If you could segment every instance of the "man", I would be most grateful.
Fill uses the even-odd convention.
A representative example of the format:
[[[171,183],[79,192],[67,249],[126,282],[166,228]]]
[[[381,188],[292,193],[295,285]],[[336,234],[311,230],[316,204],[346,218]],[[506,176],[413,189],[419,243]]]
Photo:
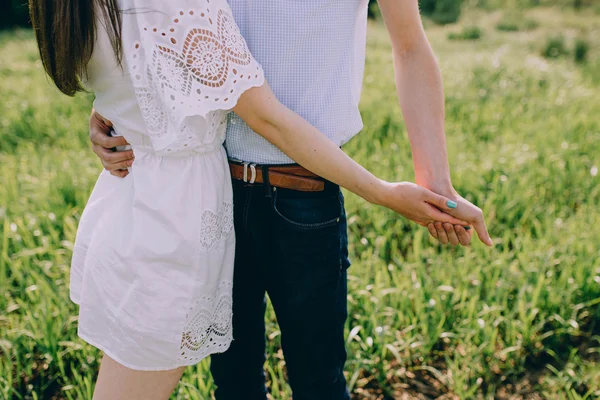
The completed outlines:
[[[234,160],[231,172],[244,170],[244,177],[234,174],[235,224],[237,239],[233,305],[234,342],[226,353],[213,356],[211,368],[217,387],[216,400],[265,400],[265,292],[269,295],[277,316],[290,384],[296,400],[349,400],[343,370],[346,358],[344,328],[347,315],[347,270],[349,266],[345,212],[339,188],[319,191],[303,191],[291,189],[272,190],[268,179],[250,185],[249,170],[271,176],[271,165],[290,164],[294,162],[264,139],[256,134],[235,115],[231,115],[226,140],[229,157]],[[363,128],[358,106],[364,69],[368,0],[229,0],[235,17],[253,55],[262,65],[274,92],[283,103],[309,121],[341,147]],[[392,43],[399,98],[409,134],[415,167],[417,183],[441,195],[456,197],[450,179],[444,132],[444,99],[440,71],[421,24],[417,0],[378,0]],[[97,115],[91,115],[91,140],[106,169],[119,176],[125,176],[134,156],[130,151],[113,153],[110,148],[126,144],[122,138],[107,138],[108,129]],[[430,233],[444,243],[468,245],[473,232],[449,225],[429,225]],[[240,162],[259,165],[250,168]]]

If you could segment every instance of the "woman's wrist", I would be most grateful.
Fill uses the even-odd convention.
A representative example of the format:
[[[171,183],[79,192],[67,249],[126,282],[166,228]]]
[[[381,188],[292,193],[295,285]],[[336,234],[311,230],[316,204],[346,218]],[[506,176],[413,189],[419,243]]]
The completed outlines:
[[[391,184],[388,182],[381,179],[377,178],[371,185],[370,189],[364,197],[369,203],[380,206],[387,206],[387,202],[389,201],[390,197]]]

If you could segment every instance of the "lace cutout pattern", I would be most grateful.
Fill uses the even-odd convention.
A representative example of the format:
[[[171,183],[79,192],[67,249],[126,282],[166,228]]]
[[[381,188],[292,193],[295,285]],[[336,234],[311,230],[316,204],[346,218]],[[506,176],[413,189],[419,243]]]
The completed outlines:
[[[153,88],[151,87],[138,87],[135,91],[142,114],[147,126],[149,134],[158,137],[162,137],[167,131],[168,122],[167,118],[167,114],[164,106],[160,100],[155,94]]]
[[[225,2],[223,7],[211,12],[211,7],[181,11],[163,26],[144,26],[140,40],[133,42],[130,70],[134,81],[135,91],[149,134],[153,137],[162,139],[167,132],[174,132],[171,143],[187,134],[180,131],[182,119],[189,115],[197,115],[204,116],[211,111],[231,109],[241,93],[250,87],[262,84],[263,76],[262,69],[254,60]]]
[[[201,218],[201,226],[200,243],[206,250],[210,249],[219,241],[228,237],[233,232],[233,204],[224,202],[221,209],[218,213],[208,210],[204,211]]]
[[[195,300],[194,304],[190,307],[186,316],[186,322],[184,327],[180,349],[180,359],[188,361],[199,361],[211,354],[226,351],[232,340],[232,281],[222,281],[216,291],[216,295],[205,295]]]
[[[189,95],[193,79],[205,86],[214,87],[223,86],[230,71],[237,75],[237,70],[231,67],[231,63],[245,66],[251,63],[252,58],[245,42],[241,35],[237,26],[229,13],[221,9],[217,13],[216,33],[211,18],[207,19],[209,28],[192,28],[185,34],[181,50],[166,46],[156,45],[153,54],[153,63],[161,85],[166,86]],[[178,41],[174,35],[170,37],[171,44],[178,44]],[[190,10],[187,15],[197,15],[198,11]],[[174,24],[181,24],[180,18],[174,18]],[[171,28],[172,34],[176,32],[175,28]],[[187,14],[181,11],[182,16]],[[197,21],[194,25],[198,25]]]

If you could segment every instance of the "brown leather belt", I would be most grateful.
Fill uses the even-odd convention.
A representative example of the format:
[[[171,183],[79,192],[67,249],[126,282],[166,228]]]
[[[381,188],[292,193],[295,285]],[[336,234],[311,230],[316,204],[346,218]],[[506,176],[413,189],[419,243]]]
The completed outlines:
[[[229,161],[230,169],[232,178],[234,179],[253,184],[261,184],[265,182],[263,169],[267,169],[268,179],[271,186],[288,189],[306,192],[319,192],[325,190],[325,182],[323,179],[302,167],[297,165],[283,166],[262,166],[254,164]]]

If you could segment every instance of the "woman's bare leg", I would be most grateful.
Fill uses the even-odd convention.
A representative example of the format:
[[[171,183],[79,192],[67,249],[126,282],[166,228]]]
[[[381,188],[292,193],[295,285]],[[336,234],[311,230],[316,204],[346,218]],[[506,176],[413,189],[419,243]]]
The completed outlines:
[[[93,397],[93,400],[168,400],[171,394],[177,385],[183,373],[185,367],[181,367],[176,369],[165,371],[137,371],[125,367],[104,354]]]

